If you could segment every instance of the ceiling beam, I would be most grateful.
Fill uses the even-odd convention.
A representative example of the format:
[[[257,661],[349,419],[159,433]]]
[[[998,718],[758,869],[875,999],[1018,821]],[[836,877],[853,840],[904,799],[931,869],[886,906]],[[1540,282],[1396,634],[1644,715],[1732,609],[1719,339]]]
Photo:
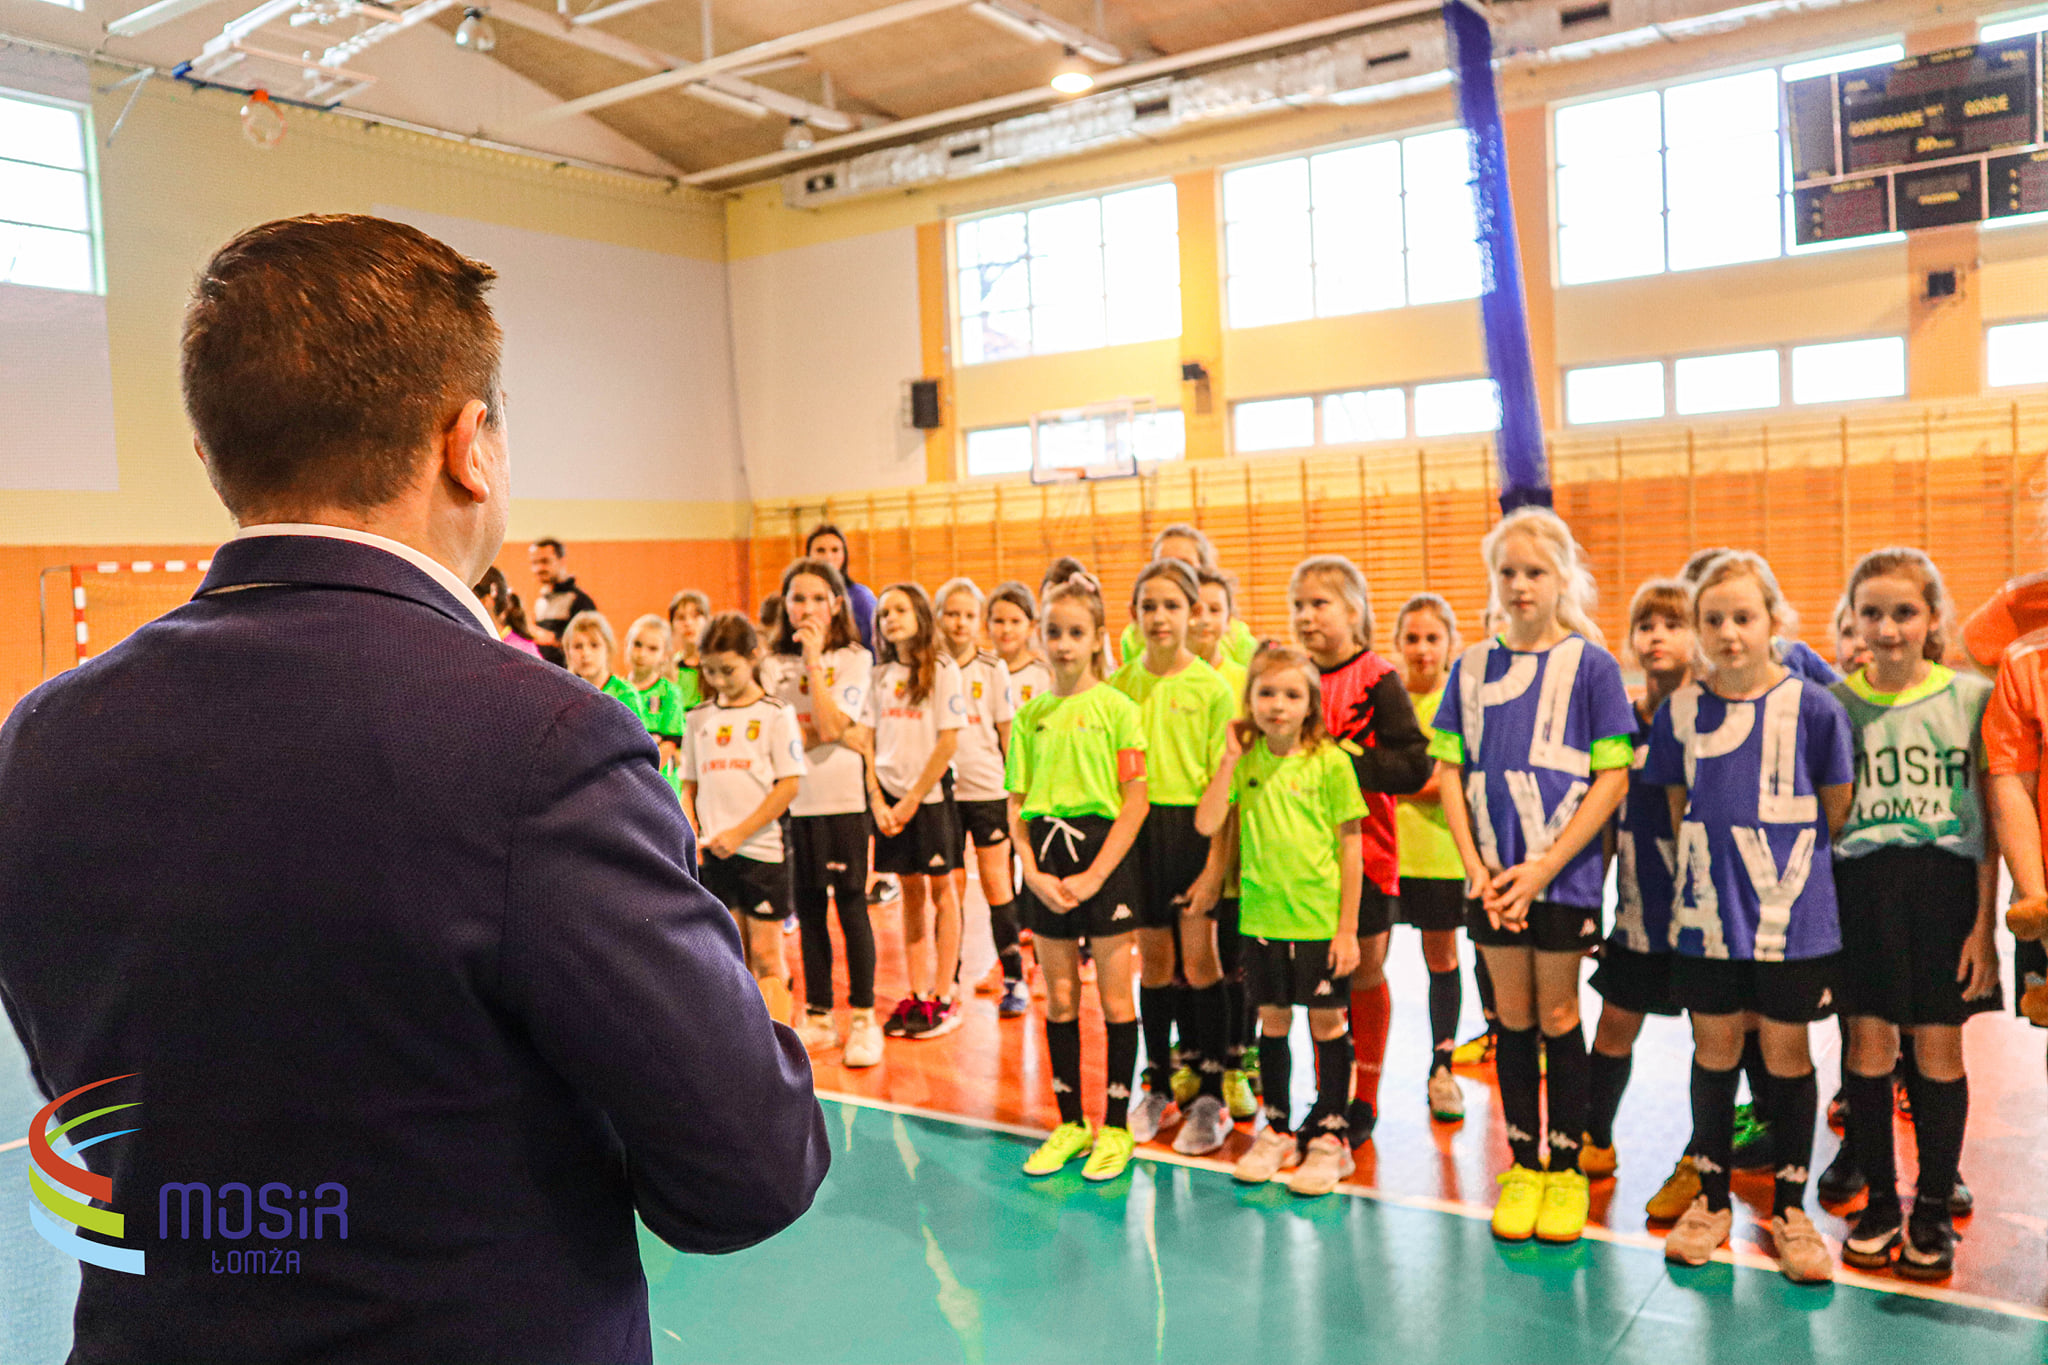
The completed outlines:
[[[512,0],[493,0],[488,11],[493,19],[603,55],[643,70],[664,73],[693,65],[684,58],[656,50],[604,31],[570,25],[556,13]],[[693,94],[693,88],[711,87],[715,93],[705,101],[731,109],[734,98],[763,106],[767,111],[805,122],[820,130],[845,133],[856,127],[856,120],[849,114],[752,82],[732,73],[687,83],[682,93]],[[740,65],[739,70],[757,72],[774,64],[757,61]]]
[[[153,3],[114,20],[105,25],[105,32],[118,37],[132,37],[193,12],[216,0],[158,0]]]
[[[964,7],[970,0],[899,0],[879,9],[756,44],[567,101],[521,121],[527,123],[561,119],[696,82],[712,76],[872,30]]]
[[[1121,65],[1127,58],[1122,50],[1104,36],[1066,22],[1022,0],[971,0],[968,10],[985,21],[1027,40],[1039,43],[1058,43],[1099,64],[1109,66]],[[621,0],[622,3],[633,3],[637,0]]]
[[[811,149],[766,154],[687,175],[684,183],[701,186],[758,178],[798,163],[826,162],[855,149],[893,141],[914,133],[945,128],[1053,104],[1061,98],[1045,86],[819,140]],[[1185,70],[1382,24],[1441,11],[1440,0],[1392,0],[1334,16],[1178,54],[1130,64],[1096,74],[1096,91],[1136,83]]]

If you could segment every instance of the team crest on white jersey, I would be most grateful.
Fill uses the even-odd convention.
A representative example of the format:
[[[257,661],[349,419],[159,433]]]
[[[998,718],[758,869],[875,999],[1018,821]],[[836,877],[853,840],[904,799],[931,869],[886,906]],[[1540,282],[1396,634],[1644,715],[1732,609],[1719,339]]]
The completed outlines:
[[[718,745],[723,746],[729,745],[733,734],[732,725],[721,725],[716,732],[715,741]]]

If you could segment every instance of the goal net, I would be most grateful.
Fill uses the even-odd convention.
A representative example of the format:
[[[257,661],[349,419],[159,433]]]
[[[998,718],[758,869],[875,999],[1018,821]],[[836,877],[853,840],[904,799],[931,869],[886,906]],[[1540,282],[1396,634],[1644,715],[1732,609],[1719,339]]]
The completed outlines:
[[[212,561],[211,560],[109,561],[51,567],[40,571],[39,593],[41,620],[41,676],[47,678],[110,648],[142,626],[191,599]]]

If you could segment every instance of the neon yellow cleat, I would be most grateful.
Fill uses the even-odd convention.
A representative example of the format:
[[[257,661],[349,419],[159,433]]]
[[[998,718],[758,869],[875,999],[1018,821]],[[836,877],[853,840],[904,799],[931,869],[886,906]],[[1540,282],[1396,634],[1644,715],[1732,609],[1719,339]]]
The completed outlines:
[[[1093,1182],[1106,1182],[1114,1179],[1124,1172],[1135,1149],[1134,1139],[1127,1128],[1105,1126],[1097,1132],[1091,1154],[1082,1171],[1083,1178]]]
[[[1096,1134],[1086,1122],[1068,1122],[1057,1127],[1023,1164],[1023,1172],[1028,1175],[1039,1176],[1051,1174],[1061,1169],[1076,1156],[1089,1151],[1096,1141]]]
[[[1535,1227],[1536,1238],[1547,1243],[1567,1243],[1577,1241],[1582,1235],[1589,1211],[1589,1181],[1582,1171],[1566,1170],[1546,1173],[1541,1209]]]
[[[1544,1199],[1546,1176],[1542,1173],[1516,1164],[1498,1178],[1501,1190],[1492,1219],[1492,1232],[1497,1239],[1508,1241],[1525,1241],[1533,1235]]]
[[[1190,1067],[1183,1066],[1172,1071],[1170,1079],[1170,1087],[1172,1096],[1176,1104],[1183,1110],[1187,1109],[1200,1092],[1200,1076]]]
[[[1492,1065],[1495,1059],[1497,1041],[1495,1033],[1491,1029],[1458,1045],[1452,1052],[1452,1063],[1455,1068],[1474,1068]]]
[[[1240,1122],[1253,1118],[1259,1111],[1259,1101],[1253,1090],[1248,1074],[1242,1070],[1233,1069],[1225,1071],[1223,1083],[1223,1093],[1225,1102],[1232,1120]]]

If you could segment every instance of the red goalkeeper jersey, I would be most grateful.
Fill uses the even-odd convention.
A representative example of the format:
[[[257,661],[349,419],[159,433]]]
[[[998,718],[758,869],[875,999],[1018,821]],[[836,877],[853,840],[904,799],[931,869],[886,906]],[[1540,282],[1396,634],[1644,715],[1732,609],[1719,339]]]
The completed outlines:
[[[1394,796],[1416,791],[1425,783],[1432,767],[1424,739],[1402,680],[1389,661],[1366,649],[1343,664],[1320,673],[1326,723],[1352,762],[1368,811],[1362,823],[1363,876],[1387,895],[1398,894],[1399,880]]]

